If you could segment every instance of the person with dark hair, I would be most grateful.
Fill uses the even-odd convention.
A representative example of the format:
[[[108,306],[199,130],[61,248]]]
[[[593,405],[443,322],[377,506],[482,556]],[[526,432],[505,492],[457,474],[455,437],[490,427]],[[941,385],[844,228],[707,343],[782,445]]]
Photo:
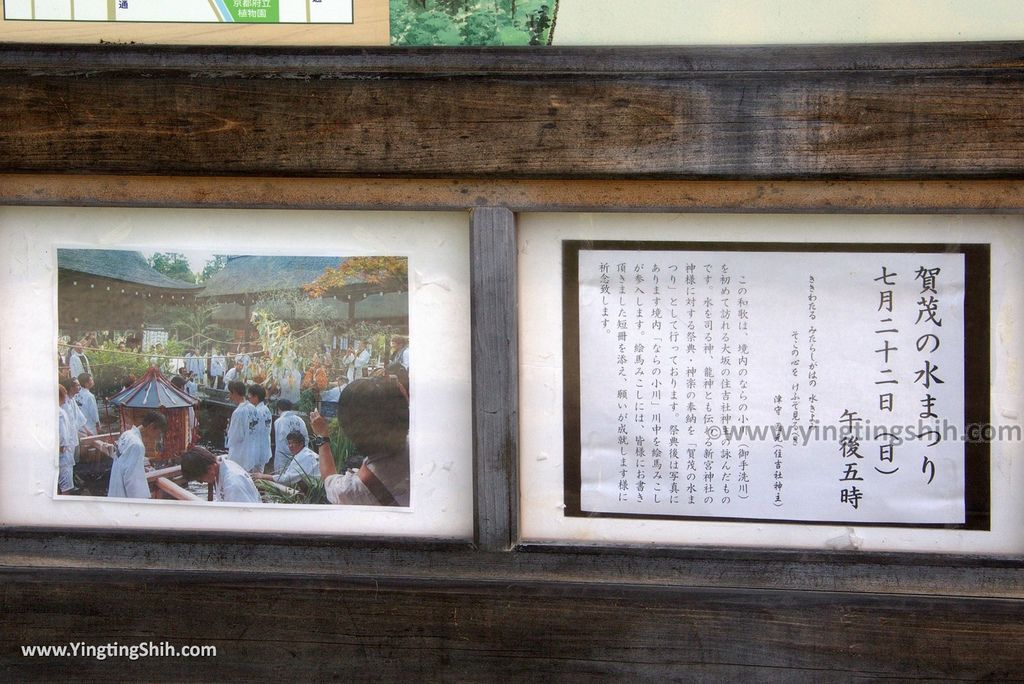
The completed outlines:
[[[341,429],[354,445],[356,452],[364,457],[361,467],[342,474],[336,472],[329,440],[325,440],[319,447],[321,473],[324,479],[325,493],[330,503],[339,504],[408,506],[410,495],[410,471],[408,445],[409,415],[409,402],[400,384],[392,377],[374,377],[357,380],[347,385],[338,402],[338,418]],[[315,411],[311,415],[311,426],[315,434],[322,438],[328,437],[329,431],[326,419]]]
[[[408,372],[410,365],[410,358],[409,341],[408,337],[397,335],[391,338],[390,347],[391,345],[391,356],[389,361],[389,365],[394,364],[400,365]]]
[[[246,399],[247,391],[246,385],[238,380],[228,383],[229,399],[236,404],[236,408],[232,414],[229,423],[226,444],[228,451],[228,458],[249,471],[256,469],[259,457],[258,442],[256,434],[258,419],[255,407]]]
[[[308,432],[304,420],[294,411],[292,402],[287,399],[280,399],[277,404],[279,415],[274,424],[274,436],[275,440],[273,462],[273,472],[277,474],[283,473],[293,456],[286,438],[293,432],[298,432],[303,438],[303,447],[308,440]]]
[[[67,398],[62,408],[70,417],[77,433],[82,436],[87,436],[93,434],[88,428],[87,419],[76,401],[76,397],[82,388],[76,376],[68,379],[63,379],[59,382],[65,389],[67,394]]]
[[[75,399],[85,418],[87,430],[92,434],[98,434],[99,417],[96,399],[91,391],[95,384],[93,377],[90,373],[83,373],[78,376],[80,390]]]
[[[241,466],[229,458],[218,457],[201,446],[194,446],[183,454],[181,461],[181,473],[186,481],[198,481],[213,485],[213,500],[222,502],[261,503],[259,494],[249,473]]]
[[[159,438],[167,430],[167,421],[164,415],[157,411],[149,411],[143,415],[140,425],[132,427],[121,435],[115,444],[106,446],[106,451],[113,459],[107,494],[108,498],[123,498],[146,499],[150,498],[150,492],[145,473],[145,458],[147,447],[154,446]]]
[[[236,360],[232,368],[229,369],[224,375],[223,379],[227,386],[234,382],[244,382],[245,374],[243,364],[241,361]]]
[[[58,492],[64,495],[75,490],[74,479],[75,454],[79,444],[77,430],[72,419],[63,407],[68,397],[66,388],[62,384],[58,384],[58,407],[59,459]]]
[[[251,476],[255,479],[271,480],[286,486],[293,486],[308,478],[320,479],[319,459],[316,453],[307,447],[307,437],[301,432],[296,430],[289,433],[286,437],[286,443],[290,453],[290,459],[284,469],[272,475],[256,473]]]
[[[83,373],[91,373],[89,361],[83,350],[83,343],[80,341],[76,341],[68,355],[68,364],[70,377],[76,378]]]
[[[262,385],[255,383],[250,385],[247,390],[247,399],[254,407],[257,419],[256,429],[257,451],[257,459],[255,472],[263,472],[267,463],[271,460],[273,454],[271,446],[272,414],[265,402],[266,398],[266,390]]]

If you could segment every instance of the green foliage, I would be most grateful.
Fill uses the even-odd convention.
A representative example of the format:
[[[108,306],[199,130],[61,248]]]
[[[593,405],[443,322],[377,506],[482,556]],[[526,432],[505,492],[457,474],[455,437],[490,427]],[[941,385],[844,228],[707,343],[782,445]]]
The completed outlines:
[[[313,389],[305,389],[300,391],[300,398],[295,410],[301,413],[309,413],[316,408],[316,403]]]
[[[442,11],[436,10],[429,10],[411,14],[412,21],[402,33],[402,44],[420,46],[460,45],[461,39],[458,26],[452,17]]]
[[[467,16],[460,30],[465,45],[501,45],[499,27],[499,13],[492,9],[481,9]]]
[[[206,263],[203,270],[199,275],[197,282],[204,283],[215,274],[224,268],[226,265],[228,257],[225,255],[214,255],[214,258]]]
[[[302,480],[296,486],[290,487],[291,492],[283,491],[268,481],[260,479],[254,481],[264,503],[291,504],[328,504],[323,483],[319,478],[304,475]]]
[[[172,252],[166,253],[156,253],[149,257],[148,261],[151,267],[155,270],[171,278],[185,282],[192,283],[196,283],[196,276],[191,271],[188,261],[183,254]]]
[[[337,419],[331,419],[329,426],[330,428],[329,437],[331,444],[331,449],[334,459],[337,472],[344,473],[350,460],[357,458],[352,442],[343,432]]]
[[[526,27],[529,33],[529,45],[533,46],[545,44],[548,31],[552,25],[552,17],[550,13],[550,8],[546,3],[535,10],[527,14]]]
[[[169,325],[176,329],[180,337],[191,346],[203,347],[211,340],[226,340],[232,335],[230,331],[214,323],[213,315],[217,305],[196,303],[191,305],[175,307],[169,310]]]
[[[148,356],[140,356],[129,352],[119,351],[115,342],[104,342],[99,349],[91,350],[88,355],[95,383],[93,393],[99,396],[109,396],[122,389],[122,379],[127,375],[132,374],[139,378],[145,373],[149,366]]]
[[[392,43],[396,45],[426,46],[431,45],[546,45],[555,20],[558,4],[557,0],[391,0],[391,21]]]

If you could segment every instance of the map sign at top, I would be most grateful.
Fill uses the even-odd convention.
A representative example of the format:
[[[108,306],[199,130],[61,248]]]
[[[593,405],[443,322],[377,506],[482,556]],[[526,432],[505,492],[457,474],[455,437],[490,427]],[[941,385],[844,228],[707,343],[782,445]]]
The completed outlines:
[[[202,22],[281,23],[353,23],[352,0],[4,0],[5,20],[18,20],[95,21],[106,22]]]

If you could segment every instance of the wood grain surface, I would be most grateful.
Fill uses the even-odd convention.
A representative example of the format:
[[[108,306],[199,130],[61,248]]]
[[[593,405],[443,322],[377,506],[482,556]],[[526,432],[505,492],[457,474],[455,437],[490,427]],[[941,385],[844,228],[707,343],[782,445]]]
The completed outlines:
[[[921,47],[685,49],[499,49],[320,50],[34,46],[0,47],[0,172],[401,177],[558,178],[1010,178],[1020,173],[1024,155],[1024,76],[1021,43]]]

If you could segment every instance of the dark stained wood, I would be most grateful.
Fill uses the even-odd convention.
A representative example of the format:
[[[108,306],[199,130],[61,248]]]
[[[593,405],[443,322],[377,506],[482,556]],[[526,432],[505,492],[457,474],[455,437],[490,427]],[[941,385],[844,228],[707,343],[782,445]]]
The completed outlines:
[[[785,680],[816,682],[859,677],[1014,679],[1024,674],[1020,645],[1024,640],[1021,603],[986,599],[965,601],[942,597],[865,596],[836,592],[764,592],[682,589],[654,592],[644,588],[585,586],[568,583],[508,586],[451,581],[425,586],[402,582],[282,580],[252,573],[217,580],[199,575],[97,573],[54,573],[45,583],[29,573],[7,573],[0,614],[0,634],[5,635],[0,664],[9,680],[103,679],[161,681],[240,681],[337,679],[341,681],[532,681],[715,680],[774,682]],[[61,644],[80,640],[92,644],[145,642],[217,646],[217,658],[113,660],[22,658],[18,647],[24,643]]]
[[[23,529],[0,532],[0,571],[38,570],[45,573],[69,570],[87,572],[119,568],[131,573],[150,571],[173,575],[199,572],[220,576],[232,576],[249,572],[288,578],[404,580],[425,583],[450,581],[471,582],[499,581],[511,585],[572,582],[605,586],[644,586],[652,589],[685,587],[876,593],[910,596],[939,595],[979,598],[1024,599],[1024,559],[943,554],[875,553],[849,551],[718,548],[670,548],[586,547],[566,545],[520,545],[511,553],[482,553],[470,543],[376,539],[344,539],[298,535],[159,531]]]
[[[532,180],[260,178],[253,196],[254,180],[242,177],[198,178],[194,177],[0,174],[0,204],[24,205],[265,208],[427,210],[459,210],[482,206],[503,206],[522,211],[670,211],[908,213],[1019,213],[1024,210],[1024,180],[861,181],[615,181],[561,180],[556,182]]]
[[[1009,178],[1019,176],[1024,162],[1024,42],[962,46],[837,48],[748,48],[727,50],[392,50],[279,50],[5,46],[0,50],[0,172],[131,174],[543,178]]]
[[[517,247],[515,217],[509,209],[498,207],[475,208],[471,215],[471,331],[473,355],[473,396],[475,539],[479,548],[490,551],[508,551],[517,538],[518,506],[518,344],[516,283]]]

